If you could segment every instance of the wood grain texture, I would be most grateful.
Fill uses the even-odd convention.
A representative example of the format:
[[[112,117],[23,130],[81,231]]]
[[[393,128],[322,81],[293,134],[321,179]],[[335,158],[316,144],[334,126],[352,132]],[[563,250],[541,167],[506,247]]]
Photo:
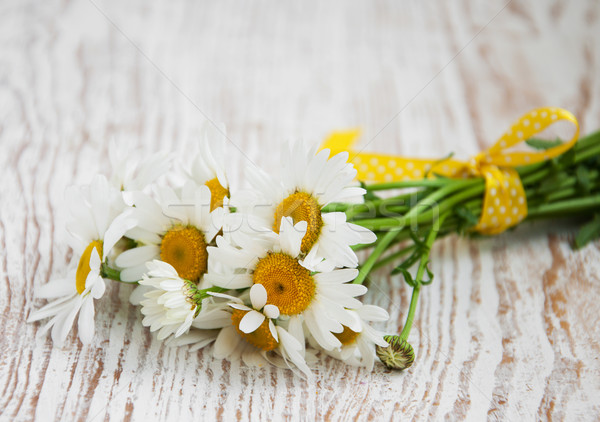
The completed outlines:
[[[536,224],[490,239],[446,238],[435,245],[432,259],[437,281],[423,292],[410,340],[419,355],[409,373],[390,373],[379,364],[372,373],[321,357],[315,383],[307,383],[275,368],[256,370],[210,358],[209,350],[194,353],[162,347],[141,324],[140,312],[128,304],[129,286],[112,285],[97,306],[95,343],[83,348],[74,335],[62,350],[52,346],[50,339],[34,340],[39,325],[24,322],[31,310],[43,304],[32,297],[35,288],[64,273],[72,257],[63,237],[65,185],[89,182],[93,174],[108,171],[108,139],[136,145],[146,154],[163,148],[186,152],[204,118],[227,123],[231,146],[232,180],[243,183],[244,165],[276,166],[282,144],[297,137],[317,142],[333,129],[362,126],[367,149],[427,157],[453,151],[464,157],[488,145],[521,113],[541,105],[563,106],[578,115],[584,133],[600,128],[600,6],[597,1],[379,2],[260,2],[130,1],[71,0],[38,2],[28,0],[0,2],[0,324],[0,420],[87,420],[342,419],[598,420],[600,416],[600,304],[600,250],[597,242],[576,253],[569,249],[575,227],[568,224]],[[365,300],[390,310],[387,331],[399,331],[410,299],[405,284],[381,270]]]

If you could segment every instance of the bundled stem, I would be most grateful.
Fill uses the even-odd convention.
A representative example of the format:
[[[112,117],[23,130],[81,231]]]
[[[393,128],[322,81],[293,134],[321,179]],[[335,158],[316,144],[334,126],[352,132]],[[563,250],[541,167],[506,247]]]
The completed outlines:
[[[387,366],[387,361],[395,362],[390,367],[404,369],[412,363],[411,359],[406,360],[407,353],[414,358],[412,348],[406,341],[411,329],[421,286],[429,283],[423,281],[429,259],[429,251],[435,239],[452,233],[468,233],[479,222],[485,189],[485,181],[481,177],[463,180],[438,177],[429,179],[382,183],[365,186],[367,190],[366,201],[362,204],[331,204],[327,211],[342,211],[346,213],[347,220],[377,232],[378,240],[373,245],[358,245],[355,250],[373,248],[365,262],[361,266],[355,283],[364,283],[370,272],[400,260],[393,273],[402,272],[406,281],[413,289],[406,322],[400,335],[387,338],[391,348],[378,350],[378,354]],[[593,222],[585,226],[576,241],[578,247],[600,233],[600,131],[580,139],[572,149],[557,158],[541,163],[516,168],[525,190],[528,208],[527,221],[549,218],[569,217],[584,221],[596,217]],[[384,255],[392,246],[412,239],[412,244],[405,245],[401,250]],[[398,195],[386,198],[377,197],[377,192],[401,189]],[[413,280],[407,268],[418,262],[416,275]],[[404,356],[402,365],[398,366],[398,356]],[[535,145],[539,147],[544,145],[543,141],[536,140]]]
[[[465,233],[479,221],[485,188],[484,178],[460,180],[439,177],[434,179],[385,183],[366,186],[371,199],[362,204],[333,204],[327,210],[344,211],[348,220],[377,232],[378,239],[375,245],[359,245],[355,250],[365,249],[374,246],[374,250],[363,266],[371,270],[381,266],[378,262],[383,252],[392,245],[410,239],[410,233],[427,230],[440,214],[451,212],[440,229],[440,236],[456,232]],[[525,221],[543,218],[570,217],[593,217],[600,204],[600,131],[580,139],[572,150],[550,161],[516,168],[522,180],[527,197],[528,215]],[[374,192],[409,188],[414,190],[385,199],[374,196]],[[364,271],[364,275],[360,283],[369,271]]]

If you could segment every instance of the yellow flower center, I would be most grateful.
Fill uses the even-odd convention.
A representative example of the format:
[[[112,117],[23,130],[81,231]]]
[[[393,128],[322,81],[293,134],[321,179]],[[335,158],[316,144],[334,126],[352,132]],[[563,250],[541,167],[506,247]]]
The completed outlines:
[[[233,309],[232,316],[231,315],[232,322],[237,331],[244,340],[261,350],[268,351],[274,350],[278,345],[278,343],[272,335],[269,328],[269,319],[265,318],[263,322],[256,330],[251,333],[245,333],[240,330],[239,327],[240,322],[248,311],[243,310]]]
[[[101,260],[103,253],[103,243],[101,240],[92,241],[86,248],[79,261],[78,266],[76,272],[76,288],[77,292],[81,295],[84,291],[87,277],[91,270],[90,266],[89,264],[92,252],[96,248]]]
[[[229,191],[220,184],[217,178],[213,178],[205,183],[205,184],[209,189],[211,193],[211,201],[210,210],[212,211],[217,208],[222,206],[224,197],[229,196]]]
[[[345,326],[343,326],[343,332],[339,333],[333,333],[336,338],[343,344],[341,345],[348,345],[354,342],[360,333],[356,332]]]
[[[161,250],[160,254],[161,260],[168,263],[174,267],[180,277],[190,281],[197,282],[207,269],[208,254],[206,242],[202,233],[196,228],[192,226],[175,226],[165,234],[162,240],[160,248]]]
[[[296,192],[283,200],[277,207],[275,213],[275,220],[273,230],[277,233],[279,233],[282,217],[292,217],[294,224],[303,221],[307,221],[307,230],[301,244],[301,252],[308,253],[318,238],[323,224],[321,213],[321,209],[317,201],[310,194],[303,192]]]
[[[254,284],[262,284],[266,290],[269,303],[278,307],[281,314],[288,315],[294,315],[303,312],[310,304],[315,294],[316,286],[313,278],[310,274],[309,270],[301,266],[295,258],[283,253],[270,253],[266,257],[259,260],[253,275],[253,280]]]

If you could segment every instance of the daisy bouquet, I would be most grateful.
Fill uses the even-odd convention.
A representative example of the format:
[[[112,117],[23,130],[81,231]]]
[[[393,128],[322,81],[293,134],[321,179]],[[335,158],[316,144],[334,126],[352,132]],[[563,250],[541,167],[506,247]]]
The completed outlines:
[[[421,288],[434,280],[428,266],[430,248],[437,237],[453,233],[495,234],[522,221],[545,217],[572,216],[591,219],[576,240],[581,244],[600,233],[598,210],[600,203],[600,134],[591,135],[575,144],[527,140],[543,154],[555,157],[542,162],[501,170],[488,178],[497,168],[445,160],[404,163],[401,171],[380,165],[382,159],[397,163],[398,158],[334,152],[348,136],[336,134],[320,149],[296,143],[282,154],[286,167],[275,175],[252,167],[244,174],[252,187],[244,189],[229,184],[223,129],[206,129],[199,140],[199,155],[170,169],[175,157],[163,152],[136,162],[126,155],[112,157],[113,177],[96,176],[89,185],[68,189],[67,197],[71,214],[68,229],[76,259],[66,277],[55,279],[37,289],[36,295],[50,302],[30,315],[29,321],[48,320],[38,334],[50,331],[54,342],[62,345],[75,325],[81,343],[91,343],[94,335],[94,301],[103,299],[106,280],[135,284],[129,301],[140,309],[143,325],[172,348],[186,346],[194,350],[210,346],[214,357],[241,361],[250,366],[277,365],[309,378],[319,351],[352,365],[373,368],[376,356],[389,368],[405,369],[413,363],[415,353],[407,341]],[[376,326],[389,318],[386,310],[360,301],[373,270],[395,263],[392,273],[401,276],[414,291],[402,333],[388,336]],[[390,180],[390,175],[423,168],[423,173],[412,172],[413,180]],[[387,182],[367,184],[362,182],[371,178],[377,170]],[[449,176],[435,170],[449,165],[456,174]],[[177,174],[177,182],[167,183],[164,174]],[[368,250],[361,265],[357,256],[359,250]]]

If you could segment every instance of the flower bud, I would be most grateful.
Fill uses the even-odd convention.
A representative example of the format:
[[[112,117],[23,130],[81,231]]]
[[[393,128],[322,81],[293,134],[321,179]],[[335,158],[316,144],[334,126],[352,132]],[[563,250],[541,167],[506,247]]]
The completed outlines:
[[[388,347],[376,346],[376,353],[378,357],[386,367],[390,369],[403,370],[408,368],[413,364],[415,357],[414,351],[411,345],[399,336],[397,335],[388,335],[383,338],[389,343]]]

